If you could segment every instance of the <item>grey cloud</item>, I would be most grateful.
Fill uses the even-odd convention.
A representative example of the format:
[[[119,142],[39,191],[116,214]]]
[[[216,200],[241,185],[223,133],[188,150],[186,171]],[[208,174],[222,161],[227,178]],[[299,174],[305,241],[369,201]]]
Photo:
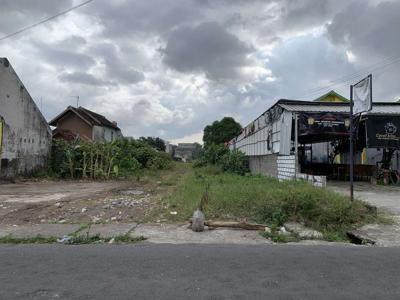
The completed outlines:
[[[64,47],[63,43],[57,44],[50,44],[42,42],[36,41],[31,42],[35,47],[37,54],[41,57],[42,61],[59,66],[66,67],[72,67],[82,69],[86,69],[91,67],[95,64],[95,60],[90,56],[86,54],[78,52],[76,48],[68,48]]]
[[[400,1],[389,1],[381,2],[377,5],[371,4],[367,5],[364,1],[356,1],[351,4],[344,10],[333,18],[331,24],[327,26],[327,36],[334,45],[339,46],[343,46],[352,52],[356,57],[355,66],[368,67],[372,66],[375,68],[368,68],[365,75],[371,72],[373,76],[374,84],[373,96],[376,101],[392,101],[400,96],[398,85],[398,80],[400,76],[399,62],[393,64],[394,59],[399,57],[400,49],[399,31],[400,25]],[[387,64],[387,67],[378,67]]]
[[[29,31],[18,41],[19,51],[10,51],[9,44],[0,44],[2,54],[8,56],[32,95],[44,98],[46,116],[52,117],[74,101],[71,95],[80,95],[82,105],[97,110],[116,119],[126,135],[157,135],[165,131],[164,138],[177,138],[201,131],[205,125],[226,115],[232,115],[245,125],[280,97],[312,99],[319,95],[303,96],[305,91],[357,70],[359,61],[368,63],[377,56],[398,55],[399,2],[322,0],[172,0],[119,0],[115,1],[97,1],[61,18],[85,23],[91,30],[82,29],[82,33],[61,32],[56,19],[42,26],[57,29],[49,32],[49,39],[38,41],[35,37],[36,30]],[[34,22],[73,5],[77,1],[27,0],[3,0],[0,15],[0,32],[9,32]],[[374,76],[374,98],[385,100],[398,96],[398,67],[389,72]],[[251,76],[244,77],[243,67],[268,67],[277,81],[271,82],[260,77],[253,83]],[[349,48],[360,59],[355,63],[348,63],[345,52]],[[346,95],[349,89],[346,85],[333,88]],[[311,30],[323,28],[328,22],[326,37],[319,30],[309,34]],[[205,74],[210,80],[204,80],[196,74]],[[241,79],[246,88],[233,79]],[[195,92],[194,82],[201,87]],[[358,34],[365,27],[367,34]],[[156,51],[161,46],[161,55]],[[120,88],[111,88],[117,83]],[[344,7],[353,2],[349,9]],[[377,5],[367,4],[372,2],[381,4]],[[170,72],[167,68],[179,71]],[[245,72],[254,72],[249,68]]]
[[[312,100],[333,88],[335,89],[344,87],[347,93],[347,86],[339,86],[331,87],[326,90],[321,90],[315,93],[310,92],[324,85],[328,81],[337,78],[355,71],[354,67],[347,61],[345,53],[334,48],[326,38],[307,36],[296,38],[287,43],[276,48],[269,61],[268,66],[277,78],[273,85],[276,89],[275,95],[280,98],[292,98],[304,100]]]
[[[129,36],[135,34],[145,37],[152,34],[166,32],[180,25],[192,22],[202,16],[202,12],[193,0],[176,0],[172,1],[158,0],[147,0],[145,1],[120,1],[116,2],[110,1],[103,1],[99,3],[94,7],[90,8],[84,8],[88,14],[93,14],[97,16],[105,26],[104,35],[109,36],[118,37]]]
[[[400,26],[400,1],[386,2],[382,2],[377,5],[368,5],[363,1],[355,1],[347,8],[333,18],[331,24],[327,26],[327,34],[333,43],[345,45],[351,48],[357,54],[362,56],[370,62],[370,58],[375,56],[385,56],[398,55],[400,52],[399,30]]]
[[[173,32],[168,38],[166,47],[161,50],[163,54],[163,62],[170,67],[181,72],[198,72],[206,74],[207,77],[218,80],[223,79],[235,78],[239,76],[239,72],[238,68],[248,64],[247,55],[255,50],[243,42],[234,35],[228,32],[216,22],[203,23],[196,27],[182,27]]]
[[[107,76],[112,80],[118,83],[127,84],[133,84],[144,80],[145,78],[144,74],[130,66],[123,58],[115,45],[107,43],[102,43],[104,44],[97,45],[95,49],[91,49],[95,54],[99,55],[105,64]]]
[[[91,74],[86,73],[82,72],[74,72],[72,73],[65,73],[61,74],[58,78],[62,81],[66,82],[82,84],[88,85],[97,86],[116,85],[111,82],[102,80],[102,79],[97,78]]]
[[[39,21],[45,18],[53,15],[74,5],[72,0],[59,1],[49,0],[37,0],[33,1],[21,0],[2,0],[0,8],[0,31],[4,34],[10,33]]]

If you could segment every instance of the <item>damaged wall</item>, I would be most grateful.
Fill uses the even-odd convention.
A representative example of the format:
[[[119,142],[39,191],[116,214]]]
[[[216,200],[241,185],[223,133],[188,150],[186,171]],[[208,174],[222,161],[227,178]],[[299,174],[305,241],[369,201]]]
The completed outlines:
[[[93,128],[93,134],[92,139],[95,141],[105,141],[109,142],[123,137],[122,136],[121,131],[116,129],[104,126],[100,126],[94,125]]]
[[[6,58],[0,58],[0,120],[3,124],[2,145],[0,151],[0,178],[11,178],[18,175],[28,174],[42,167],[46,164],[50,151],[51,143],[51,131],[45,119]]]

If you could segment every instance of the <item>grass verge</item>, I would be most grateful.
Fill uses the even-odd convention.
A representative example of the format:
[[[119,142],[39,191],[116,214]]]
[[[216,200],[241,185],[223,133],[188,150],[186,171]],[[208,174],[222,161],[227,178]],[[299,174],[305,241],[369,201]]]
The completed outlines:
[[[347,240],[346,231],[364,224],[378,221],[378,216],[364,202],[357,200],[351,202],[349,198],[324,188],[317,188],[306,182],[299,182],[290,181],[280,182],[274,178],[262,176],[241,176],[224,172],[213,166],[190,170],[174,192],[163,199],[163,207],[170,211],[176,211],[177,215],[170,215],[167,210],[165,214],[169,220],[178,222],[188,220],[197,206],[206,185],[210,185],[209,193],[210,201],[205,212],[208,219],[244,219],[273,226],[281,226],[288,221],[296,221],[322,232],[326,240]]]
[[[70,237],[70,239],[62,243],[63,244],[73,245],[90,244],[95,244],[108,243],[112,240],[112,242],[117,244],[130,243],[135,243],[146,240],[146,238],[142,236],[133,237],[128,234],[124,234],[112,238],[110,237],[105,238],[98,235],[89,236],[87,235],[74,235]],[[23,238],[15,237],[11,235],[8,235],[0,238],[0,244],[50,244],[58,242],[56,237],[44,237],[39,235],[32,237]]]
[[[54,243],[57,241],[57,237],[44,237],[40,235],[38,235],[31,237],[22,238],[14,237],[11,234],[3,237],[0,237],[0,244],[43,244]]]

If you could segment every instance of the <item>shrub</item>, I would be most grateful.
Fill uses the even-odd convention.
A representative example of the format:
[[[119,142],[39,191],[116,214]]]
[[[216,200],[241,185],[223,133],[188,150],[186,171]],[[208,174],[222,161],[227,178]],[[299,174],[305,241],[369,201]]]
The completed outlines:
[[[222,145],[211,144],[204,149],[202,153],[200,158],[194,162],[193,167],[197,168],[204,167],[209,164],[217,165],[224,171],[235,173],[240,175],[244,175],[248,170],[248,160],[243,152],[236,150],[231,151]]]
[[[218,164],[221,160],[224,155],[228,153],[229,153],[229,149],[225,148],[224,145],[220,145],[212,144],[207,147],[204,150],[201,156],[204,160],[211,164]]]
[[[164,152],[155,152],[157,153],[153,154],[147,162],[146,166],[151,169],[166,169],[170,167],[172,162],[169,154]]]
[[[235,150],[227,153],[222,156],[219,162],[223,170],[241,175],[243,175],[247,172],[249,171],[248,164],[248,160],[244,153],[237,150]]]
[[[54,140],[52,145],[51,168],[51,172],[62,178],[82,178],[105,179],[113,177],[128,177],[135,174],[140,169],[146,168],[157,169],[164,169],[170,166],[172,161],[168,154],[156,150],[144,142],[131,139],[122,139],[111,142],[97,142],[93,143],[76,140],[70,143],[63,140]]]

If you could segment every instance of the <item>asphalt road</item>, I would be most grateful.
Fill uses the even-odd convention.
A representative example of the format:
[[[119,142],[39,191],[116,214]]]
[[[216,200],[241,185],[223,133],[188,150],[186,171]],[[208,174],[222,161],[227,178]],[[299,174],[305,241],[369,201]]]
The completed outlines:
[[[141,244],[139,245],[95,245],[79,246],[43,245],[0,246],[0,299],[400,299],[400,249],[364,247],[276,245],[244,246],[218,245],[161,245]]]

